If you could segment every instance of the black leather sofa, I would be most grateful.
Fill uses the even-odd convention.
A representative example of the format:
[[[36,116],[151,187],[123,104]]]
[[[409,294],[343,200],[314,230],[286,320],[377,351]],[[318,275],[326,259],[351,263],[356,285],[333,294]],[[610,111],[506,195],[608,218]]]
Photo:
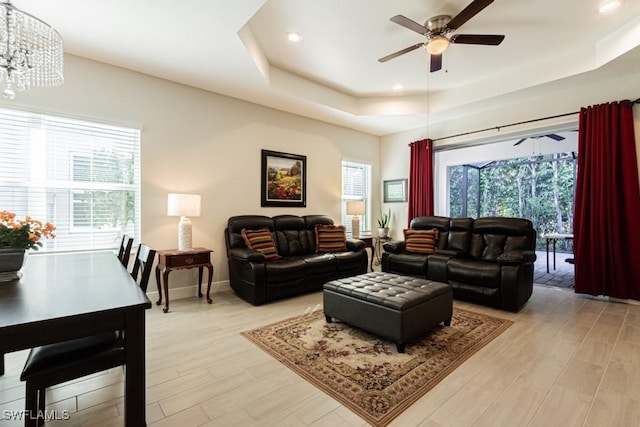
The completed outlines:
[[[243,215],[229,218],[225,232],[230,284],[236,295],[254,305],[259,305],[272,301],[312,291],[321,290],[324,283],[340,278],[366,273],[368,264],[368,255],[365,249],[365,243],[359,240],[346,240],[346,250],[332,253],[316,253],[315,225],[334,225],[332,218],[324,215],[308,215],[304,216],[284,215],[272,217],[256,215]],[[266,260],[264,254],[248,248],[242,236],[242,230],[258,230],[267,228],[275,241],[279,258],[274,260]]]
[[[489,217],[475,219],[469,218],[452,218],[435,216],[413,218],[409,228],[416,230],[438,229],[438,237],[435,254],[421,254],[408,252],[403,241],[391,241],[383,245],[384,251],[382,255],[382,271],[396,274],[413,276],[448,283],[452,286],[454,298],[512,311],[518,311],[529,299],[532,294],[536,243],[536,232],[531,221],[519,218]]]

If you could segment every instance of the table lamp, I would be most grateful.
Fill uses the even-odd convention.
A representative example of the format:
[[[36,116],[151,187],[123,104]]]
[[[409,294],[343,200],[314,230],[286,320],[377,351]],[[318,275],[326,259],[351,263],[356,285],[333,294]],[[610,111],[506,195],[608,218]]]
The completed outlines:
[[[192,249],[192,225],[189,217],[195,217],[200,216],[201,210],[201,196],[192,194],[177,194],[173,193],[168,195],[167,216],[180,216],[180,220],[178,226],[178,250],[185,251]]]
[[[352,238],[357,239],[359,238],[360,225],[360,221],[359,216],[365,214],[366,209],[365,200],[360,200],[358,201],[346,201],[346,211],[347,215],[353,215],[352,222]]]

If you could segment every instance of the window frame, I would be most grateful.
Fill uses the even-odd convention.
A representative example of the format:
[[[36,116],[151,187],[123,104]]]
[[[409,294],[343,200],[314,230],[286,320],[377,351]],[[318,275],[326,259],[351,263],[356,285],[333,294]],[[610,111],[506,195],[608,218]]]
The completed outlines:
[[[15,212],[18,217],[31,216],[35,219],[52,223],[57,227],[55,239],[42,240],[39,252],[67,252],[118,249],[122,233],[131,235],[139,241],[141,232],[140,173],[141,128],[21,110],[0,108],[0,156],[8,154],[4,160],[0,159],[0,166],[9,170],[0,175],[0,209]],[[90,211],[89,226],[75,226],[75,193],[89,194]],[[76,179],[76,167],[78,161],[89,161],[88,180]],[[103,191],[106,197],[98,200],[100,209],[97,213],[94,204],[95,195]],[[96,164],[99,168],[95,177],[91,170]],[[103,221],[106,226],[95,226]]]
[[[365,200],[365,214],[360,216],[360,234],[371,234],[372,227],[372,165],[364,162],[343,160],[341,166],[341,222],[345,227],[348,235],[352,235],[352,216],[346,214],[346,202],[356,200]],[[345,194],[345,168],[356,167],[364,170],[363,183],[362,181],[363,194]]]

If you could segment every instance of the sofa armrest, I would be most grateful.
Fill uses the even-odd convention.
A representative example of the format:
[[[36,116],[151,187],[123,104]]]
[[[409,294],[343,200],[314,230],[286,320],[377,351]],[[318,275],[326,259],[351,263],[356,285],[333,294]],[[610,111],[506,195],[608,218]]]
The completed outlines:
[[[346,242],[346,249],[349,251],[358,251],[363,250],[366,246],[365,242],[361,240],[355,239],[347,239]]]
[[[515,250],[513,251],[506,252],[497,257],[497,261],[501,264],[514,264],[533,263],[536,259],[536,255],[534,251],[524,250]]]
[[[384,243],[383,246],[384,251],[390,252],[393,253],[401,253],[404,251],[404,247],[405,247],[404,241],[399,241],[393,240]]]
[[[246,261],[253,262],[265,262],[265,255],[260,252],[246,248],[233,248],[228,251],[228,258],[235,258]]]
[[[448,262],[456,254],[452,251],[438,251],[437,253],[429,255],[427,259],[427,279],[432,280],[443,283],[448,283],[448,276],[447,272],[448,268]],[[444,252],[449,252],[455,254],[451,255],[448,253],[441,253]]]

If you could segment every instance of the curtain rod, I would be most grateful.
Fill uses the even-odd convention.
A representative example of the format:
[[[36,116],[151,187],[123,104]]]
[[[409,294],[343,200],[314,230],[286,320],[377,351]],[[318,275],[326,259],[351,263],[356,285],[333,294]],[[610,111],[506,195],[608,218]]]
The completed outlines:
[[[540,121],[558,118],[579,114],[579,110],[575,112],[567,113],[524,121],[498,126],[483,129],[461,133],[444,137],[433,139],[433,142],[439,141],[452,138],[483,132],[491,130],[495,130],[499,131],[503,128],[532,123]],[[640,97],[632,102],[632,105],[640,104]]]

